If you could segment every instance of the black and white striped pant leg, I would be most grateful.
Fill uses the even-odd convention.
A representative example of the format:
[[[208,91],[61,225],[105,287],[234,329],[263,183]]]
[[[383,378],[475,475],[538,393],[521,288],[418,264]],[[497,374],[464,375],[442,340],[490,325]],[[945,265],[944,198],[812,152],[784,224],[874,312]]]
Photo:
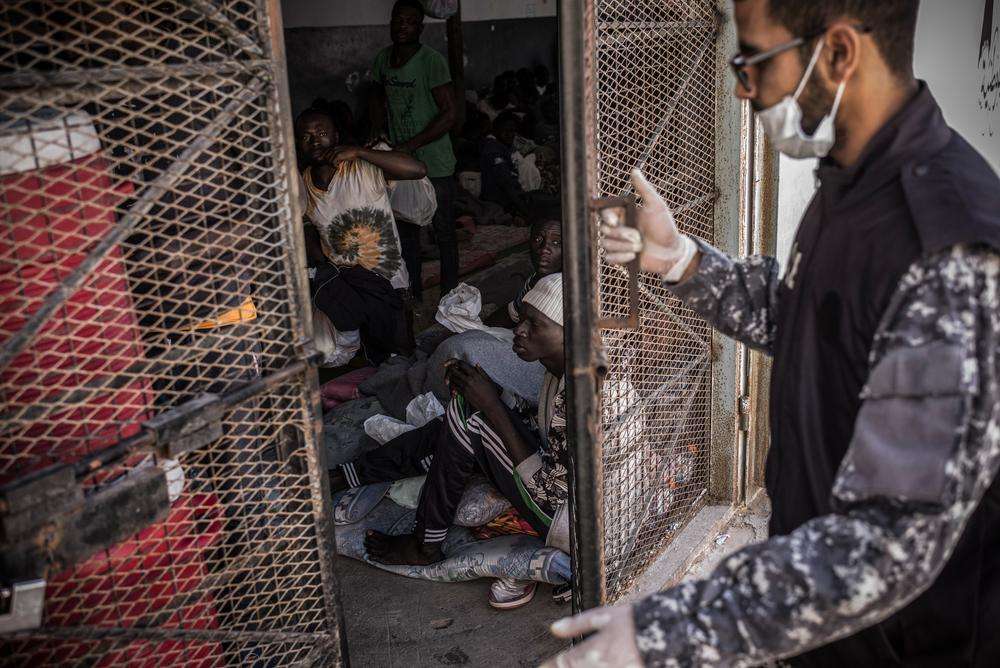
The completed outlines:
[[[364,454],[353,462],[341,465],[343,471],[349,485],[353,487],[380,482],[389,482],[426,474],[429,470],[440,441],[445,435],[446,430],[442,419],[435,419],[422,427],[405,433],[376,449]]]

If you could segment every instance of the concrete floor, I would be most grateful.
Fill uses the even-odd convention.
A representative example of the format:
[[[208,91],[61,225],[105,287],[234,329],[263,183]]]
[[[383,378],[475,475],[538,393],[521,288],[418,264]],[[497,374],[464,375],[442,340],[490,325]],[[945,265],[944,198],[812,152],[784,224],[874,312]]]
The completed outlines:
[[[707,577],[721,561],[743,547],[766,540],[768,536],[768,523],[771,511],[770,502],[766,494],[762,491],[749,502],[747,507],[738,511],[725,528],[717,533],[706,549],[694,562],[684,575],[684,579],[697,579]]]
[[[570,614],[570,604],[560,605],[552,602],[550,585],[539,584],[533,601],[518,610],[501,611],[488,607],[487,596],[491,580],[484,579],[455,583],[439,583],[408,578],[385,572],[351,559],[338,558],[336,565],[347,632],[350,664],[353,668],[404,668],[430,666],[520,667],[535,666],[564,647],[564,643],[549,634],[547,628],[551,621]]]

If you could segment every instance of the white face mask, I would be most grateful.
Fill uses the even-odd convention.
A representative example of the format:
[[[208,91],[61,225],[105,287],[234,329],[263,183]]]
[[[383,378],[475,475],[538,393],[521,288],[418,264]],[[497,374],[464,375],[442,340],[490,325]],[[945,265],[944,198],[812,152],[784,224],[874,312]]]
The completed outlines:
[[[835,133],[834,122],[846,84],[846,79],[839,85],[831,111],[820,122],[812,136],[807,136],[802,129],[802,110],[797,100],[809,79],[823,47],[824,42],[821,38],[793,96],[785,96],[781,102],[757,114],[765,132],[777,150],[790,157],[798,159],[807,158],[821,158],[827,155],[835,144]]]

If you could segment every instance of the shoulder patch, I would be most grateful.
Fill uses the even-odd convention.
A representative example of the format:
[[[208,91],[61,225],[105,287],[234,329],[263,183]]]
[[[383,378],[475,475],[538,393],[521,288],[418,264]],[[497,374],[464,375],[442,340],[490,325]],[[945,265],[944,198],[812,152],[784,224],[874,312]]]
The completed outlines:
[[[904,166],[901,177],[902,187],[925,254],[937,252],[958,244],[986,244],[1000,251],[1000,180],[983,158],[958,135],[954,134],[946,148],[936,155]]]

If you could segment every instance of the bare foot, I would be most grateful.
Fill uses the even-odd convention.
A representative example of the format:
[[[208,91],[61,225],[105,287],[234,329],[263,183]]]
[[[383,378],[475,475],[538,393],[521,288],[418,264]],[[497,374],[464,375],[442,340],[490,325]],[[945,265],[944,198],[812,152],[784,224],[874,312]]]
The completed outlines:
[[[438,544],[427,544],[418,539],[415,534],[407,534],[392,536],[370,530],[365,539],[365,547],[370,558],[377,562],[389,565],[428,565],[441,561],[444,557]]]

